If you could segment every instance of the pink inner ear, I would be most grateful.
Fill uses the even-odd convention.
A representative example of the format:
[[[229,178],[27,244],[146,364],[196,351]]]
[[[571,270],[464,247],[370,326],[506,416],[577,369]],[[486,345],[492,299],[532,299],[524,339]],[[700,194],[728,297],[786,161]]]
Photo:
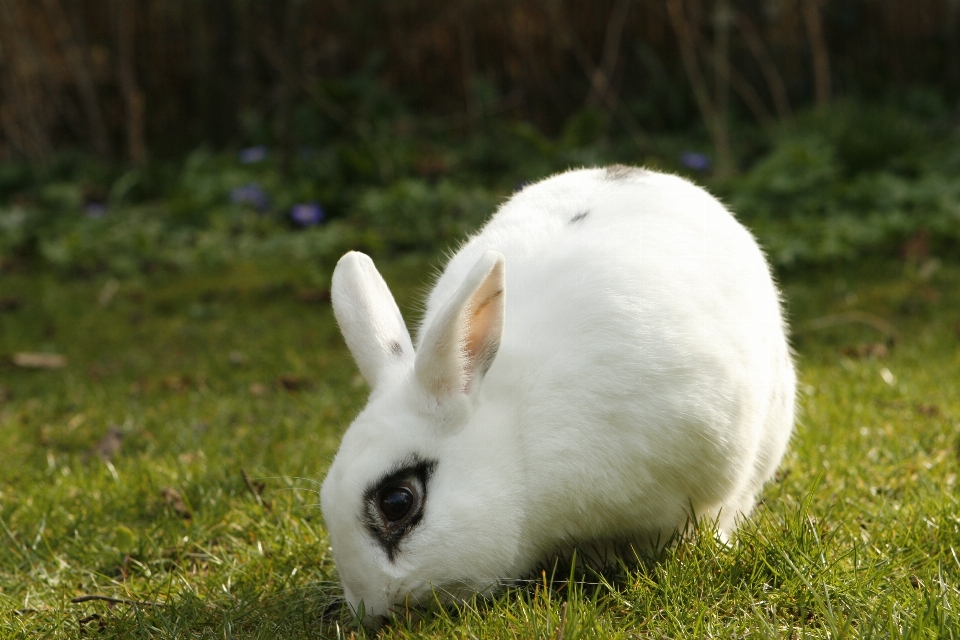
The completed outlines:
[[[499,342],[501,325],[503,318],[503,305],[500,298],[503,294],[503,288],[489,296],[474,308],[469,322],[465,347],[466,355],[472,368],[476,367],[479,362],[484,359],[484,353]],[[481,289],[477,294],[483,294]]]
[[[473,307],[468,323],[464,345],[465,366],[464,387],[469,386],[470,380],[484,374],[492,362],[500,342],[503,320],[503,289],[484,286],[475,294],[474,299],[480,302]],[[499,287],[500,281],[493,284]]]

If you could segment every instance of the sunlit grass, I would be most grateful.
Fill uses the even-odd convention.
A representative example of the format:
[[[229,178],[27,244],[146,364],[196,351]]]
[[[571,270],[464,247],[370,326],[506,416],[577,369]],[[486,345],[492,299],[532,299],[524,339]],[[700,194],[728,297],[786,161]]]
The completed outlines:
[[[342,432],[366,396],[315,281],[294,267],[246,264],[219,273],[132,281],[70,280],[25,273],[0,275],[0,517],[0,627],[3,637],[344,637],[368,635],[340,607],[336,572],[327,546],[316,492]],[[667,549],[658,562],[611,585],[599,578],[576,584],[560,579],[502,591],[492,598],[398,622],[377,632],[385,637],[803,637],[960,637],[960,507],[957,488],[960,469],[960,264],[946,262],[940,269],[883,261],[783,277],[801,376],[801,416],[790,453],[755,514],[729,548],[715,541],[708,529]],[[408,257],[383,269],[409,319],[432,262]],[[69,360],[62,370],[28,370],[11,365],[9,355],[26,351],[62,352]],[[70,601],[90,594],[122,601]],[[107,436],[112,426],[121,436],[112,446]],[[864,312],[881,323],[859,322]]]

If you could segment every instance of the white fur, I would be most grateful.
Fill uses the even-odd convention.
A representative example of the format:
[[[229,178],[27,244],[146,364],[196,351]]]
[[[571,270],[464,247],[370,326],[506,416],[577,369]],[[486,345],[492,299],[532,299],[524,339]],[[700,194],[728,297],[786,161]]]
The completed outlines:
[[[366,256],[346,254],[334,274],[333,299],[338,321],[372,391],[369,402],[345,435],[322,489],[322,506],[347,602],[373,616],[429,598],[432,588],[453,597],[487,591],[504,580],[521,577],[543,558],[578,544],[663,541],[685,527],[691,515],[713,519],[725,539],[751,510],[764,483],[774,474],[787,446],[794,419],[795,376],[776,289],[763,256],[752,236],[709,194],[681,178],[640,169],[615,168],[569,171],[524,188],[452,257],[428,299],[417,350],[392,359],[382,345],[396,339],[405,350],[410,343],[392,298]],[[405,535],[391,560],[362,523],[364,493],[372,483],[412,455],[438,462],[429,483],[422,521]]]

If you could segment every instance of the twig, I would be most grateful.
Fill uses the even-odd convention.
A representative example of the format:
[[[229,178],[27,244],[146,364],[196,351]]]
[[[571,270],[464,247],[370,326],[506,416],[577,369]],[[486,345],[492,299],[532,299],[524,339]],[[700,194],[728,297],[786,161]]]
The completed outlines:
[[[99,625],[102,629],[103,625],[102,616],[99,614],[93,614],[88,616],[81,618],[77,621],[79,626],[82,627],[87,624],[94,621],[99,621]]]
[[[115,598],[107,596],[95,594],[89,594],[70,599],[70,603],[77,604],[94,601],[101,601],[110,604],[122,604],[132,606],[167,606],[167,604],[153,601],[143,601]]]
[[[322,620],[329,622],[340,618],[345,600],[338,598],[328,603],[320,616]]]
[[[814,319],[805,324],[806,328],[812,330],[820,330],[836,326],[847,324],[864,324],[884,334],[888,340],[895,340],[897,333],[893,325],[884,319],[868,313],[860,311],[851,311],[847,312],[829,315]]]
[[[568,607],[568,603],[566,600],[562,605],[557,628],[556,628],[554,636],[553,636],[555,640],[561,640],[563,637],[566,625],[566,618]]]
[[[731,85],[760,124],[762,127],[769,129],[773,126],[774,121],[769,111],[753,87],[737,69],[728,65],[729,79]]]

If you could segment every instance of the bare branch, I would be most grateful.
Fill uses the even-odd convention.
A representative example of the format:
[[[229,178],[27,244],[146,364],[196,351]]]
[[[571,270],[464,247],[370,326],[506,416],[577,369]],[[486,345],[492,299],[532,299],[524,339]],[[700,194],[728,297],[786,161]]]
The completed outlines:
[[[603,51],[599,67],[596,67],[591,77],[592,88],[586,103],[591,106],[596,106],[602,101],[609,104],[612,99],[609,95],[611,78],[616,67],[620,51],[620,44],[631,5],[631,0],[617,0],[610,14],[606,29]]]
[[[109,140],[107,129],[86,55],[78,45],[65,11],[59,0],[41,0],[60,48],[74,76],[86,117],[92,144],[96,152],[103,157],[109,155]]]
[[[769,51],[755,26],[746,14],[741,14],[737,22],[739,30],[747,46],[756,60],[764,77],[773,100],[778,118],[787,121],[792,120],[793,114],[786,91],[785,84]]]
[[[146,160],[146,149],[144,133],[144,99],[136,78],[135,52],[134,47],[136,36],[136,5],[128,0],[119,0],[116,5],[118,32],[118,72],[126,113],[127,152],[130,160],[135,166],[143,165]]]
[[[686,17],[682,0],[667,0],[666,4],[671,22],[678,39],[683,64],[700,111],[713,140],[718,158],[718,171],[721,175],[731,173],[733,164],[729,138],[729,132],[725,122],[720,116],[714,103],[711,99],[707,84],[700,67],[697,55],[696,37]]]
[[[829,53],[823,31],[823,25],[821,8],[822,0],[798,0],[807,29],[813,62],[816,105],[821,108],[826,107],[830,101],[830,87],[831,83],[830,72]]]
[[[571,50],[578,64],[591,83],[593,90],[597,88],[595,83],[601,77],[602,73],[559,10],[558,3],[551,0],[543,0],[555,32],[559,34],[562,44]],[[618,97],[605,89],[598,93],[604,100],[606,108],[610,115],[617,118],[639,145],[645,145],[649,143],[649,137],[629,113],[621,109]]]

